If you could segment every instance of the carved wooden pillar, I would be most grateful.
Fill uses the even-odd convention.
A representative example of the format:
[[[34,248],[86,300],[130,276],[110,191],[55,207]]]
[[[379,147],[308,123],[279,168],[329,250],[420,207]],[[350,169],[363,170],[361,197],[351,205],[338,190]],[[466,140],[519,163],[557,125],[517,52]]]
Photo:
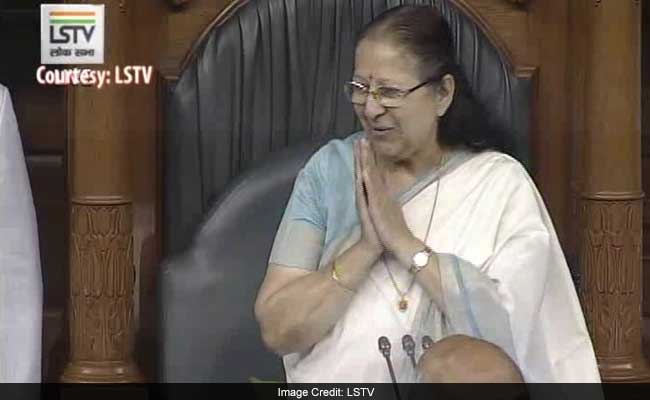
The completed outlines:
[[[650,380],[650,371],[642,353],[641,336],[641,259],[643,195],[641,183],[640,82],[640,2],[635,0],[590,0],[585,2],[584,17],[587,51],[584,100],[585,108],[584,169],[581,211],[581,229],[580,262],[584,274],[583,303],[587,320],[593,340],[602,377],[606,381],[628,382]]]
[[[135,323],[134,308],[135,272],[133,258],[133,227],[128,128],[126,108],[127,88],[112,84],[99,89],[92,87],[72,87],[68,88],[69,128],[68,161],[70,199],[70,287],[69,300],[70,358],[62,377],[64,382],[88,382],[107,383],[140,381],[142,377],[133,359]],[[104,0],[106,20],[105,37],[105,64],[94,68],[112,69],[114,65],[126,65],[125,49],[129,42],[126,4],[125,0]]]

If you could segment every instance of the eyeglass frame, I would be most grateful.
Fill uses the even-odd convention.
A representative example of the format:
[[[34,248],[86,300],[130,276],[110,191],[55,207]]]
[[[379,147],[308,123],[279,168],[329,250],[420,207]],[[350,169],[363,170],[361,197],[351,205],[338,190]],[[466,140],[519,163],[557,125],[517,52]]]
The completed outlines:
[[[370,86],[360,82],[352,80],[345,83],[344,86],[344,91],[349,101],[354,105],[364,105],[367,103],[368,95],[372,95],[375,100],[384,108],[400,108],[403,104],[396,106],[387,106],[381,103],[381,97],[377,94],[378,89],[384,88],[388,88],[398,90],[403,93],[398,100],[403,101],[409,95],[415,91],[427,85],[436,82],[440,78],[432,77],[424,81],[409,89],[402,89],[394,87],[386,86],[380,86],[370,91]],[[364,86],[367,91],[364,102],[362,103],[356,103],[352,101],[351,94],[349,94],[347,89],[348,85]]]

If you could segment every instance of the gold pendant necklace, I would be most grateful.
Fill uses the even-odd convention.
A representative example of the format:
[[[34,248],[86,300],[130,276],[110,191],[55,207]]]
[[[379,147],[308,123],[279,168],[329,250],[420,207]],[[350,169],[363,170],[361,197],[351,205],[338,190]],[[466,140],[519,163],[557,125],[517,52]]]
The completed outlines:
[[[397,307],[400,312],[404,313],[408,310],[409,302],[407,296],[414,285],[416,278],[414,274],[406,291],[402,291],[399,287],[385,259],[384,253],[381,256],[381,261],[386,269],[392,284],[399,296],[399,299],[397,303]],[[424,240],[425,245],[428,239],[437,203],[442,177],[442,169],[448,160],[446,159],[447,153],[442,158],[440,168],[439,166],[440,175],[437,182],[433,205]]]
[[[409,304],[407,296],[413,286],[415,282],[415,276],[413,276],[408,288],[405,292],[401,290],[397,284],[395,279],[391,271],[386,262],[384,255],[382,255],[381,259],[387,271],[392,284],[399,296],[399,301],[398,299],[397,306],[399,311],[405,313],[408,309]]]

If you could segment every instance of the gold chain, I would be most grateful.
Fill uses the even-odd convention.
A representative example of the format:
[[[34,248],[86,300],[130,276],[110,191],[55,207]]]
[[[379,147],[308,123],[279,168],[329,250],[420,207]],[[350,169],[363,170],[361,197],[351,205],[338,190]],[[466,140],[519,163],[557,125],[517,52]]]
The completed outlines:
[[[402,312],[406,312],[408,308],[408,300],[407,296],[414,285],[416,278],[414,274],[412,278],[407,290],[405,292],[400,289],[385,259],[384,253],[381,256],[381,261],[386,269],[393,286],[400,298],[398,302],[398,310]],[[445,153],[441,159],[441,163],[439,168],[440,172],[440,176],[437,183],[433,206],[424,239],[425,245],[428,239],[434,215],[438,199],[439,191],[442,179],[442,169],[447,161],[447,153]]]

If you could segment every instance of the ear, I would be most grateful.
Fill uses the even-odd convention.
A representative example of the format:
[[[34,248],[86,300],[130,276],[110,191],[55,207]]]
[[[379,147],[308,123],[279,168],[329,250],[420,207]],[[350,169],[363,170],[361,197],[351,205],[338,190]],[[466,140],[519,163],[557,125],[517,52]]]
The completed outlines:
[[[442,117],[446,113],[450,106],[452,102],[455,92],[455,80],[453,76],[447,73],[441,80],[437,87],[437,110],[436,110],[438,117]]]

